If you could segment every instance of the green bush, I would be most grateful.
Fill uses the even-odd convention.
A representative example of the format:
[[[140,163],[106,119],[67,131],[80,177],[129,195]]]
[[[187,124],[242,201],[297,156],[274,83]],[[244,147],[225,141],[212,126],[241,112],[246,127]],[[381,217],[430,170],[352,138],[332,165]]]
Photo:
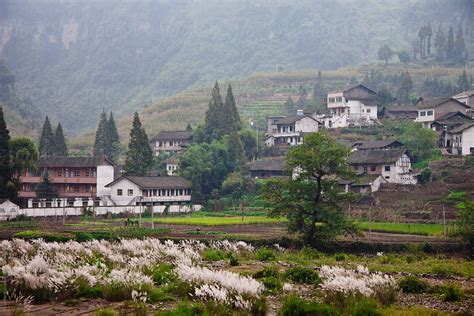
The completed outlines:
[[[95,314],[95,316],[118,316],[119,314],[119,313],[112,309],[108,308],[102,308],[98,310],[97,310]]]
[[[152,274],[153,281],[158,285],[162,285],[167,283],[175,279],[175,276],[173,272],[173,266],[170,264],[159,264],[154,267]]]
[[[267,277],[279,277],[279,275],[280,275],[278,271],[275,267],[271,266],[272,267],[263,267],[265,268],[261,270],[254,273],[253,276],[254,278],[259,279]]]
[[[282,284],[279,278],[274,276],[268,276],[270,277],[265,277],[260,279],[260,280],[263,284],[265,286],[265,290],[270,293],[278,293],[282,291]]]
[[[426,293],[429,288],[428,284],[424,281],[414,276],[407,276],[399,281],[399,286],[401,290],[405,293]]]
[[[280,310],[279,314],[283,316],[304,316],[313,315],[321,316],[338,315],[336,309],[328,305],[322,304],[315,301],[310,302],[303,299],[296,295],[293,294],[286,297]]]
[[[336,261],[345,261],[346,259],[346,255],[344,254],[336,254],[334,257]]]
[[[356,316],[378,316],[382,314],[378,311],[379,307],[377,303],[374,299],[371,299],[363,297],[352,297],[348,300],[346,309],[347,315]]]
[[[441,276],[447,276],[459,274],[450,266],[442,265],[436,265],[431,268],[431,272],[434,274]]]
[[[74,235],[67,233],[48,232],[44,231],[32,230],[25,230],[27,231],[22,231],[15,234],[14,235],[13,237],[16,238],[28,240],[35,239],[40,239],[40,238],[47,242],[65,242],[74,239]]]
[[[80,277],[80,278],[76,279],[75,284],[77,288],[76,289],[76,297],[93,298],[98,298],[102,296],[102,292],[100,287],[96,286],[92,287],[89,284],[85,279]]]
[[[172,301],[173,297],[169,294],[169,291],[168,287],[162,287],[158,288],[152,288],[148,294],[148,302],[149,302],[153,304],[160,302]]]
[[[261,261],[270,261],[274,260],[276,256],[273,250],[270,249],[266,247],[260,247],[255,254],[256,258],[257,259]]]
[[[230,266],[238,266],[239,264],[239,262],[237,256],[233,253],[232,252],[229,256],[229,262]]]
[[[203,251],[202,256],[203,259],[209,261],[217,261],[224,260],[225,256],[225,253],[222,251],[218,249],[207,249]]]
[[[458,287],[454,285],[449,285],[444,287],[443,296],[443,298],[445,301],[452,302],[461,300],[464,295],[463,290]]]
[[[0,300],[3,300],[4,299],[6,290],[4,282],[0,282]]]
[[[304,259],[311,260],[317,259],[321,258],[322,254],[320,252],[313,248],[306,246],[304,246],[299,252],[299,256]]]
[[[308,284],[312,284],[316,285],[320,283],[320,278],[318,274],[318,273],[311,269],[306,267],[295,267],[287,270],[285,274],[286,277],[291,280],[298,283]]]

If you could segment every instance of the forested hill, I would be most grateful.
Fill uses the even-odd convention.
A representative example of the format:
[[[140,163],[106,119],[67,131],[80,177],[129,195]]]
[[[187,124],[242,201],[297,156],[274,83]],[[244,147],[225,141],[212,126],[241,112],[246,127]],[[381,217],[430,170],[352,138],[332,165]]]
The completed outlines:
[[[119,116],[153,103],[162,96],[172,95],[187,88],[206,85],[217,79],[241,78],[254,73],[283,70],[328,69],[376,60],[380,45],[389,44],[394,50],[411,49],[412,41],[417,39],[419,27],[430,22],[435,30],[440,25],[445,29],[462,25],[468,51],[474,52],[473,6],[471,0],[341,0],[231,1],[209,0],[153,1],[106,0],[98,1],[48,0],[1,0],[0,5],[0,57],[5,60],[16,78],[17,91],[29,98],[41,110],[37,114],[41,118],[47,115],[64,123],[70,133],[80,132],[84,128],[96,126],[100,109],[112,110]]]

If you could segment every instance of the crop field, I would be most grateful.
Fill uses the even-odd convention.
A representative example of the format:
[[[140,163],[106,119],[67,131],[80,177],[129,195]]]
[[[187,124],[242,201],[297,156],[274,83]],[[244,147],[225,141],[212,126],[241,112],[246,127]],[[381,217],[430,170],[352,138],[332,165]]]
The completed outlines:
[[[195,226],[214,226],[237,225],[247,225],[266,224],[270,224],[285,223],[287,219],[281,218],[271,218],[264,216],[246,216],[242,217],[234,216],[227,217],[173,217],[154,219],[154,222],[160,224],[190,225]]]
[[[434,224],[412,223],[397,223],[375,222],[357,222],[356,225],[361,229],[365,231],[372,230],[372,231],[387,232],[403,234],[410,234],[430,236],[442,236],[444,232],[444,226],[441,224]]]

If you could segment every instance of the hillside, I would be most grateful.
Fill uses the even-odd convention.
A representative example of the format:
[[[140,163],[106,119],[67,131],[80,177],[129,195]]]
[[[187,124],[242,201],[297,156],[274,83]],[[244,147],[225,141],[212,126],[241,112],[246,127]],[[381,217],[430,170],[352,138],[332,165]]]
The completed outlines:
[[[329,70],[344,66],[370,62],[377,58],[377,50],[383,43],[389,43],[395,50],[410,49],[412,40],[417,37],[419,27],[428,22],[446,27],[463,25],[468,51],[474,51],[474,30],[472,21],[473,7],[469,0],[408,0],[392,1],[388,0],[286,1],[225,1],[209,0],[157,1],[71,1],[22,1],[6,0],[0,2],[0,57],[4,58],[16,78],[17,90],[39,108],[35,118],[42,119],[47,115],[64,123],[70,135],[96,125],[100,109],[112,110],[118,115],[126,115],[147,105],[157,110],[160,99],[183,91],[209,85],[215,80],[237,80],[259,72],[313,69]],[[159,117],[173,117],[179,110],[168,109]],[[195,98],[185,93],[186,98]]]

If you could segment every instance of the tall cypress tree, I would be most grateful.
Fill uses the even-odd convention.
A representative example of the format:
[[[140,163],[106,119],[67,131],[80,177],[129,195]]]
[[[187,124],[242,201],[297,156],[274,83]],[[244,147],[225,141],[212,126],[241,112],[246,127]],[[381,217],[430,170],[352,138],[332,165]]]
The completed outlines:
[[[59,156],[67,156],[68,154],[68,150],[64,134],[61,123],[58,123],[57,127],[55,131],[55,138],[54,136],[55,141],[54,144],[55,148],[54,155]]]
[[[235,171],[241,171],[245,164],[245,156],[243,144],[239,135],[235,129],[229,134],[228,143],[228,148],[230,167]]]
[[[57,196],[56,192],[53,188],[49,177],[49,173],[45,172],[43,175],[41,183],[38,184],[35,189],[35,192],[38,198],[53,198]]]
[[[99,122],[98,128],[96,132],[94,147],[93,154],[96,157],[100,157],[106,155],[107,149],[107,124],[108,126],[107,117],[105,111],[103,111]]]
[[[220,92],[217,80],[211,93],[211,99],[209,102],[209,107],[205,117],[205,126],[204,133],[205,131],[204,141],[209,143],[215,139],[219,139],[223,134],[223,126],[224,106]]]
[[[434,39],[434,46],[436,50],[436,57],[437,61],[444,61],[446,57],[446,39],[443,31],[440,25],[437,32],[437,33]]]
[[[186,127],[186,131],[191,132],[193,131],[193,129],[190,123],[188,123]]]
[[[446,46],[446,54],[447,60],[451,61],[455,61],[456,56],[455,51],[454,35],[452,27],[449,28],[449,29]]]
[[[234,98],[231,85],[229,83],[224,104],[224,110],[222,118],[222,125],[224,129],[223,131],[226,135],[233,131],[240,130],[241,125],[240,118],[236,105],[235,98]]]
[[[10,148],[9,144],[10,140],[9,129],[8,131],[4,118],[3,109],[4,108],[0,107],[0,198],[10,198],[14,197],[12,192],[16,189],[11,181],[12,177],[12,169],[10,163]]]
[[[144,176],[148,175],[152,165],[153,161],[153,153],[150,146],[147,135],[141,123],[137,112],[135,112],[132,127],[130,134],[130,140],[128,148],[127,155],[125,163],[124,170],[127,175]]]
[[[466,52],[465,43],[461,26],[460,24],[459,27],[457,31],[455,40],[454,45],[454,53],[456,62],[460,64],[464,64],[466,60]]]
[[[458,81],[458,92],[461,92],[466,91],[470,89],[472,83],[469,79],[465,70],[463,70],[463,72],[461,76],[459,76]]]
[[[114,160],[116,159],[119,153],[120,147],[120,140],[112,112],[110,112],[108,122],[107,120],[106,137],[106,156],[107,156]]]
[[[39,147],[40,155],[43,156],[51,156],[55,154],[55,139],[50,122],[48,116],[46,116],[46,118],[42,128],[41,134],[39,142]]]

